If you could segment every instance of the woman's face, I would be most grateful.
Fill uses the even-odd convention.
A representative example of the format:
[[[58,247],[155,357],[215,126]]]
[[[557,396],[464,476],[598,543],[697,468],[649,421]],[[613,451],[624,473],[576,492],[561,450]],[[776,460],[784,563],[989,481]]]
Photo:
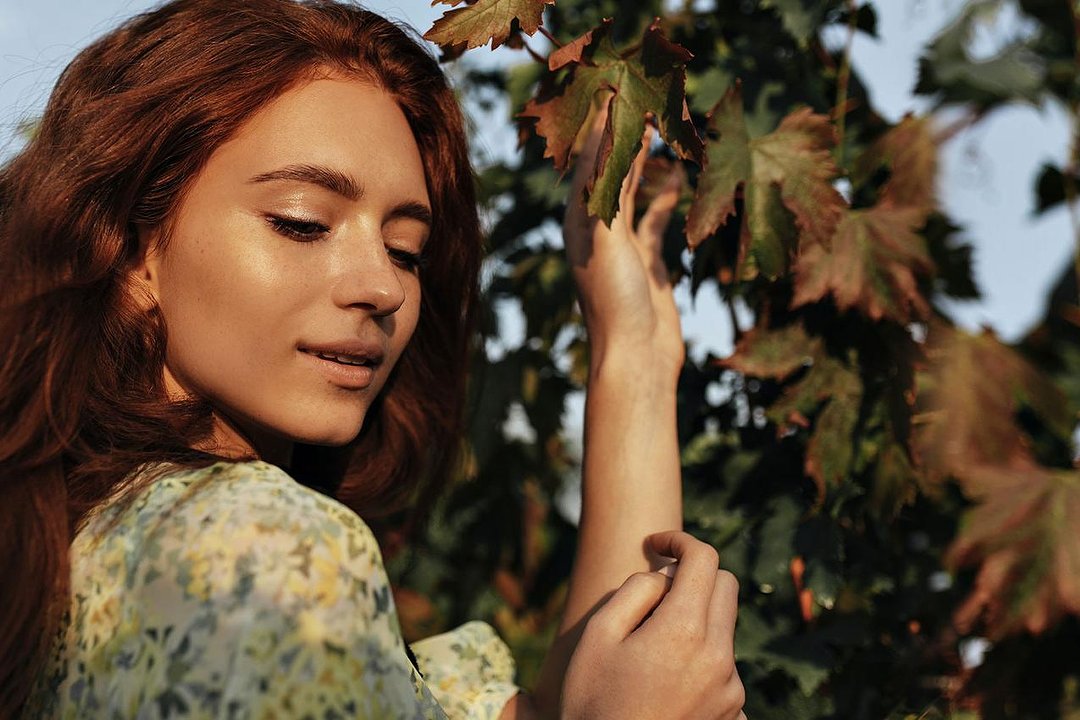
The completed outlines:
[[[430,229],[430,207],[421,157],[405,117],[393,99],[376,86],[345,79],[317,79],[285,93],[250,119],[229,142],[217,149],[189,189],[169,227],[165,250],[157,249],[153,232],[147,239],[149,250],[139,275],[160,306],[168,330],[165,384],[174,397],[189,393],[210,399],[218,413],[214,447],[220,451],[253,449],[265,459],[287,463],[293,441],[339,446],[353,439],[416,326],[421,294],[417,263]]]

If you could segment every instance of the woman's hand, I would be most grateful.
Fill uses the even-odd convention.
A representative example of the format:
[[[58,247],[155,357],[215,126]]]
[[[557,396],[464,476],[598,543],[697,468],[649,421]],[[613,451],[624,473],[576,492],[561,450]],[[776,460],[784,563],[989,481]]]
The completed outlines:
[[[569,664],[564,687],[561,716],[564,720],[620,718],[679,720],[743,720],[744,689],[735,667],[733,641],[737,609],[738,584],[732,573],[718,569],[718,556],[715,549],[685,533],[676,531],[650,535],[649,544],[656,553],[677,559],[673,581],[662,572],[634,573],[589,620]]]
[[[642,147],[621,189],[618,213],[609,228],[586,212],[584,192],[587,179],[594,166],[606,112],[602,111],[594,124],[577,161],[563,229],[567,255],[578,290],[583,315],[589,334],[594,362],[601,361],[612,352],[625,352],[637,362],[656,362],[661,370],[677,373],[684,360],[684,350],[678,313],[672,295],[672,289],[661,254],[663,235],[679,197],[681,178],[674,171],[647,208],[637,227],[633,226],[636,190],[643,173],[652,127],[647,128]]]

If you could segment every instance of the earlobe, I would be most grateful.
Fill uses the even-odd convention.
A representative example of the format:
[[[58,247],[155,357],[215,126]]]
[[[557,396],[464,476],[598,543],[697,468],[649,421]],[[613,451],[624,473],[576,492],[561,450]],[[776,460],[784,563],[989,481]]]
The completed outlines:
[[[140,308],[147,311],[158,305],[159,299],[158,275],[160,264],[160,256],[157,251],[158,247],[157,231],[143,226],[134,226],[132,230],[137,242],[137,253],[130,266],[127,275],[128,285]]]

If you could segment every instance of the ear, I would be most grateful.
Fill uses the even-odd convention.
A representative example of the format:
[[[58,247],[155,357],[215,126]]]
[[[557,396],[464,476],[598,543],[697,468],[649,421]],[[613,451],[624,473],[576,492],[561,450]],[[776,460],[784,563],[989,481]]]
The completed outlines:
[[[158,305],[160,299],[159,288],[159,276],[161,264],[160,243],[160,230],[143,225],[132,224],[131,232],[137,243],[137,252],[128,270],[127,280],[134,297],[142,309],[148,311]]]

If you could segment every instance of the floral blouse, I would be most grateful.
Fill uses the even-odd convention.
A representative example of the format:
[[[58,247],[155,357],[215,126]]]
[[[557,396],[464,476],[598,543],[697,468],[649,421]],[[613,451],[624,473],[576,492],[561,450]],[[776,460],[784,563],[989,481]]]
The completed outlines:
[[[72,542],[71,604],[47,670],[37,679],[25,718],[307,718],[323,720],[351,718],[496,718],[515,692],[513,662],[507,647],[487,624],[476,622],[411,645],[422,676],[407,654],[381,555],[371,530],[351,509],[295,481],[279,468],[263,462],[221,463],[202,469],[177,471],[156,481],[121,512],[118,525],[105,533],[105,524],[119,511],[107,503],[93,513]]]

